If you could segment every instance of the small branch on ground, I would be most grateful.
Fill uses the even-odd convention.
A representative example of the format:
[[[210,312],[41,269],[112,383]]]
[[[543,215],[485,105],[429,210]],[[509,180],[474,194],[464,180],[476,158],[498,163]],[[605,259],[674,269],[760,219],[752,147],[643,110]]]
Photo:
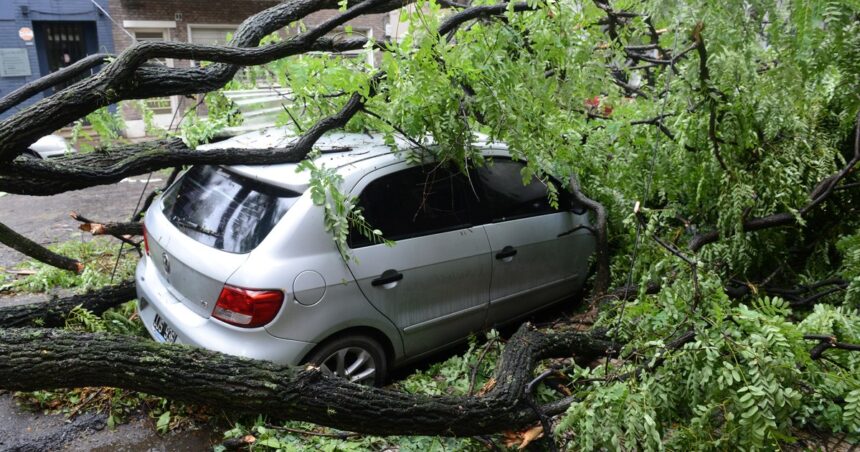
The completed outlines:
[[[76,273],[81,273],[84,269],[84,264],[75,259],[60,255],[51,251],[39,244],[19,234],[4,224],[0,222],[0,243],[4,244],[20,252],[41,262],[58,268]]]

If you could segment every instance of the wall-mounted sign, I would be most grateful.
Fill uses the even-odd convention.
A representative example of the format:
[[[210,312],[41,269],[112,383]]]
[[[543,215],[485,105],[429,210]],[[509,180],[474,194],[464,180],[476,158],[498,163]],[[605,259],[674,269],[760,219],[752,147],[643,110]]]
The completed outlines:
[[[24,27],[20,28],[18,33],[20,38],[21,39],[27,42],[29,42],[33,40],[34,36],[33,30],[31,28],[27,27]]]
[[[28,76],[32,75],[28,53],[27,49],[23,48],[2,48],[0,51],[0,77],[13,77]]]

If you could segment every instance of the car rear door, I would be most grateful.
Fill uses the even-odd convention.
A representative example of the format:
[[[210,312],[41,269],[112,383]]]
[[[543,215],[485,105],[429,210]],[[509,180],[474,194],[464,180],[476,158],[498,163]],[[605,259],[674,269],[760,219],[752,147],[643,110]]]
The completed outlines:
[[[466,177],[459,172],[431,166],[417,167],[400,163],[376,171],[363,178],[352,192],[359,195],[359,205],[369,225],[382,231],[385,237],[397,243],[393,246],[372,242],[357,231],[352,231],[349,240],[352,257],[347,264],[366,298],[401,330],[407,355],[413,356],[451,343],[482,327],[486,318],[489,295],[491,261],[487,236],[482,226],[473,226],[474,196]]]
[[[492,164],[475,170],[475,177],[483,191],[484,207],[489,221],[484,225],[491,245],[492,264],[492,280],[490,294],[489,324],[503,323],[572,294],[586,277],[589,257],[594,249],[594,240],[589,228],[582,228],[588,224],[586,215],[576,215],[565,208],[558,210],[550,205],[545,184],[536,179],[524,186],[522,173],[524,164],[505,158],[495,158]],[[559,190],[559,206],[570,206],[569,194]]]

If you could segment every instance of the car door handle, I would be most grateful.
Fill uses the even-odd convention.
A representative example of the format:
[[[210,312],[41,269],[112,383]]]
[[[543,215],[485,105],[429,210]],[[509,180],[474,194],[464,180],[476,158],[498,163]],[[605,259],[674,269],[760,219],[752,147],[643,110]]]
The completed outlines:
[[[396,284],[398,282],[403,279],[403,274],[393,269],[385,270],[377,279],[372,280],[371,284],[375,287],[379,286],[383,286],[387,289],[393,288]]]
[[[501,251],[496,254],[496,259],[501,260],[508,262],[516,255],[518,251],[514,247],[510,246],[505,246]]]

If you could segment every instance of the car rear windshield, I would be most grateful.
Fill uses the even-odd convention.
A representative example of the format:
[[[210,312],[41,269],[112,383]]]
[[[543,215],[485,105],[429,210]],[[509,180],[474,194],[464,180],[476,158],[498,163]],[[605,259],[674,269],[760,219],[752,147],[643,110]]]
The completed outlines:
[[[163,199],[163,212],[171,223],[192,239],[211,247],[231,253],[248,253],[258,246],[299,197],[299,193],[262,183],[234,173],[217,166],[194,166],[166,192]]]

